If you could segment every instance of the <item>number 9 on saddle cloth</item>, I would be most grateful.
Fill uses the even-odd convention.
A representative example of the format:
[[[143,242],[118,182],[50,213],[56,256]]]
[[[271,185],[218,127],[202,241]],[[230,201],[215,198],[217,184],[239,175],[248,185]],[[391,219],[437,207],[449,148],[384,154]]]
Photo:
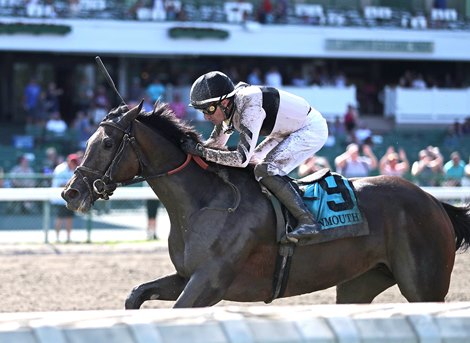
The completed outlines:
[[[347,179],[339,174],[332,172],[328,169],[323,169],[302,179],[291,181],[296,185],[308,208],[321,225],[321,230],[319,234],[307,241],[301,241],[299,245],[304,245],[325,242],[341,238],[360,236],[369,234],[369,230],[366,218],[360,210],[355,190],[351,182]],[[286,232],[295,226],[292,217],[288,215],[288,211],[283,211],[285,220],[285,228]],[[278,233],[278,239],[282,241],[283,232],[280,236]]]

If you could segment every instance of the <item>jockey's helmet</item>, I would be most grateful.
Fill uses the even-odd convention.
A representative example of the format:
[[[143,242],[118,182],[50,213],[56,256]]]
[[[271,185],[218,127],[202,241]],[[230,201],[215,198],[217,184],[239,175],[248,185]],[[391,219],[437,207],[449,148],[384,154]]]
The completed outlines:
[[[234,85],[230,78],[225,74],[219,71],[214,71],[201,75],[193,84],[190,91],[190,106],[191,106],[197,109],[204,109],[214,102],[219,102],[226,98],[231,97],[234,93]]]

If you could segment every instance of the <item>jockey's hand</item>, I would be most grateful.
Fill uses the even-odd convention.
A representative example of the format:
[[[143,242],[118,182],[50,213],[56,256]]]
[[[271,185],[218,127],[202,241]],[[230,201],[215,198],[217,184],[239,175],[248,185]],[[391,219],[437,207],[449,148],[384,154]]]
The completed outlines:
[[[181,146],[182,150],[187,153],[189,154],[203,157],[204,155],[204,151],[205,149],[202,144],[193,139],[193,138],[186,136],[186,138],[182,139]]]

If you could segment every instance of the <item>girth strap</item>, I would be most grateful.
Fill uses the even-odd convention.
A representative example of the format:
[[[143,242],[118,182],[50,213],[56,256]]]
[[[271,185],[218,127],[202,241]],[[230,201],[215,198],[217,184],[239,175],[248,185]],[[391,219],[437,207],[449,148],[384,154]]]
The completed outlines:
[[[281,204],[277,198],[262,185],[262,190],[271,202],[272,203],[276,218],[276,241],[279,246],[273,278],[273,286],[271,298],[263,302],[269,303],[278,298],[283,296],[287,286],[292,258],[295,248],[295,244],[281,239],[285,236],[287,223],[284,216]]]

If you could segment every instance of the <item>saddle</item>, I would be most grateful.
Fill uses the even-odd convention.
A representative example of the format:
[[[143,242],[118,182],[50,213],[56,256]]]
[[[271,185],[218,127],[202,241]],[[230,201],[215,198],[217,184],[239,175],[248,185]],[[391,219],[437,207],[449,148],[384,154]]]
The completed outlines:
[[[325,242],[343,238],[361,236],[369,234],[369,230],[367,222],[360,209],[355,190],[351,182],[339,174],[331,172],[327,167],[300,179],[290,179],[290,180],[303,198],[307,207],[322,227],[319,234],[307,240],[300,240],[296,245],[300,246]],[[277,226],[276,238],[278,243],[283,244],[287,244],[286,234],[291,231],[297,225],[293,217],[281,203],[277,200],[273,194],[268,194],[271,201],[276,212]]]
[[[276,239],[279,245],[278,253],[273,281],[273,290],[271,298],[264,302],[269,303],[283,295],[287,284],[291,261],[296,246],[301,246],[321,243],[343,238],[361,236],[370,234],[366,218],[361,212],[355,190],[351,182],[339,174],[332,172],[326,168],[300,179],[290,179],[303,198],[305,203],[322,227],[320,233],[314,237],[304,240],[300,240],[295,244],[287,240],[286,236],[296,225],[295,219],[274,195],[266,189],[263,190],[272,202],[276,215],[277,226],[276,233]]]

